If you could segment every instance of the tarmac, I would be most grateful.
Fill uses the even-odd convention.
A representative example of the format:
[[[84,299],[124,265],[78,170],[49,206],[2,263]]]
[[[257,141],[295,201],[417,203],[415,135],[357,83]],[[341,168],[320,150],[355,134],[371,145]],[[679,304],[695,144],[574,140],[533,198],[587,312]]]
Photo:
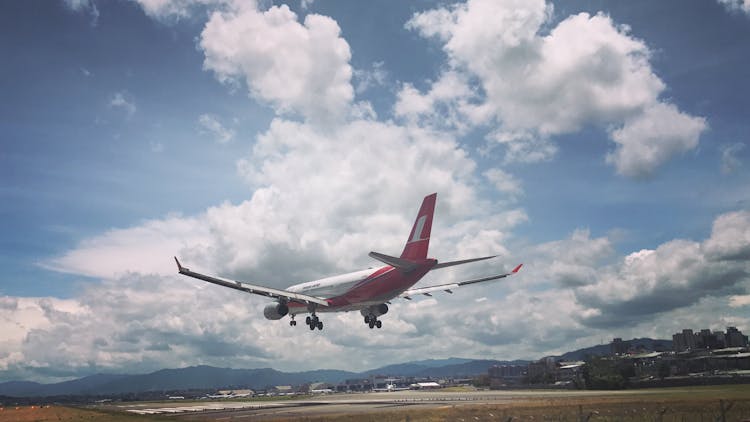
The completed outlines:
[[[258,420],[290,417],[338,415],[353,415],[366,413],[426,409],[434,409],[459,405],[503,404],[523,400],[594,397],[628,395],[650,395],[653,390],[624,391],[620,392],[605,391],[539,390],[483,391],[461,392],[426,391],[407,391],[320,395],[302,398],[280,397],[276,399],[253,400],[191,401],[173,401],[142,403],[112,404],[105,406],[111,409],[144,415],[170,415],[185,420],[222,420],[248,418]]]

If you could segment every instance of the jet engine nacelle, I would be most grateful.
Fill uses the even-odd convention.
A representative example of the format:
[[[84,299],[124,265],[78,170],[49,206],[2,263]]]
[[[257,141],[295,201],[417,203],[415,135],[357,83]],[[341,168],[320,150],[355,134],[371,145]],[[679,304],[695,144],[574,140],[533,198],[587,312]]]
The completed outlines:
[[[266,319],[273,320],[278,320],[282,318],[287,315],[289,310],[288,306],[284,303],[272,303],[265,307],[263,312]]]
[[[387,313],[389,308],[386,304],[382,304],[378,305],[372,306],[371,307],[364,309],[360,311],[362,315],[362,316],[366,316],[371,315],[378,316],[383,315]]]

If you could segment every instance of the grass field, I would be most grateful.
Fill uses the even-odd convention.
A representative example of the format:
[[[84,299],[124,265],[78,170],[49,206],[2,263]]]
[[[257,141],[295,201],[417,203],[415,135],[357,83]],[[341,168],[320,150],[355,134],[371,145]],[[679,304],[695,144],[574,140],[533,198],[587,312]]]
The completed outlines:
[[[164,420],[168,420],[170,418],[162,417],[146,417],[118,412],[114,412],[84,409],[72,407],[56,406],[23,406],[21,407],[5,407],[0,410],[0,421],[5,422],[31,422],[66,421],[74,422],[79,421],[102,422],[130,422]]]
[[[612,392],[594,396],[580,395],[520,398],[496,403],[482,404],[463,404],[439,403],[430,408],[403,406],[388,406],[372,411],[348,414],[334,413],[328,414],[323,410],[292,417],[262,417],[266,421],[308,422],[327,421],[341,422],[360,421],[386,422],[407,421],[455,421],[462,422],[485,421],[707,421],[750,421],[750,385],[695,387]],[[131,422],[161,420],[180,421],[185,416],[141,416],[118,411],[57,406],[46,407],[27,406],[23,407],[7,407],[0,410],[0,421],[39,422],[56,421]],[[212,420],[212,415],[191,414],[189,420]],[[256,420],[255,416],[238,414],[239,420]],[[235,419],[232,415],[223,414],[224,418]]]

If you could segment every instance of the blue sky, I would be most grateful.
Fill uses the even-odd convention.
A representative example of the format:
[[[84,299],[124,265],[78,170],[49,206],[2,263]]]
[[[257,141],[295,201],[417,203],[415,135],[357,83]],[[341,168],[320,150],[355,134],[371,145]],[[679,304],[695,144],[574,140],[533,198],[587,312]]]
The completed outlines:
[[[40,3],[14,1],[0,3],[0,48],[5,59],[0,67],[0,202],[2,322],[14,333],[0,347],[0,378],[52,379],[47,368],[60,366],[60,378],[100,371],[128,372],[199,363],[305,369],[305,361],[266,346],[291,328],[259,319],[263,301],[220,291],[175,277],[170,258],[176,254],[205,270],[277,287],[371,265],[367,251],[398,251],[422,195],[438,191],[438,206],[432,253],[441,260],[501,252],[500,261],[430,276],[432,281],[460,278],[526,262],[526,268],[516,281],[397,307],[386,330],[368,338],[356,316],[340,315],[331,323],[347,336],[302,336],[289,347],[312,347],[322,355],[340,357],[319,366],[357,369],[422,356],[431,347],[444,357],[459,355],[531,358],[591,343],[603,337],[641,335],[667,336],[685,326],[720,328],[730,323],[747,330],[750,171],[748,161],[750,93],[750,5],[737,0],[638,2],[587,1],[366,3],[337,1],[279,3],[223,0],[119,1],[70,0]],[[94,315],[122,331],[78,337],[57,357],[37,355],[41,345],[67,332],[93,331],[85,320]],[[217,357],[201,348],[205,338],[223,339],[233,354]],[[354,360],[368,343],[389,345]],[[436,337],[455,336],[452,347],[431,345]],[[250,327],[246,338],[233,336],[242,323]],[[556,326],[539,327],[552,315],[561,317]],[[176,321],[191,311],[201,322]],[[156,308],[145,292],[168,303]],[[142,332],[152,332],[136,342],[123,340]],[[515,342],[521,332],[533,332],[531,339]],[[449,314],[451,324],[434,324]]]

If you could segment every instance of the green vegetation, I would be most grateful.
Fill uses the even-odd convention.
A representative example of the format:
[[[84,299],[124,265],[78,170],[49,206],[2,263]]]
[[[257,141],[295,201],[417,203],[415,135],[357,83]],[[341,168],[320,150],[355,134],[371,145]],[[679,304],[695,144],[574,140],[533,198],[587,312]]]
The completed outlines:
[[[588,389],[609,390],[615,390],[627,388],[629,385],[629,378],[635,376],[635,370],[633,365],[623,360],[618,360],[602,357],[593,357],[588,360],[583,368],[582,374],[585,385]]]

